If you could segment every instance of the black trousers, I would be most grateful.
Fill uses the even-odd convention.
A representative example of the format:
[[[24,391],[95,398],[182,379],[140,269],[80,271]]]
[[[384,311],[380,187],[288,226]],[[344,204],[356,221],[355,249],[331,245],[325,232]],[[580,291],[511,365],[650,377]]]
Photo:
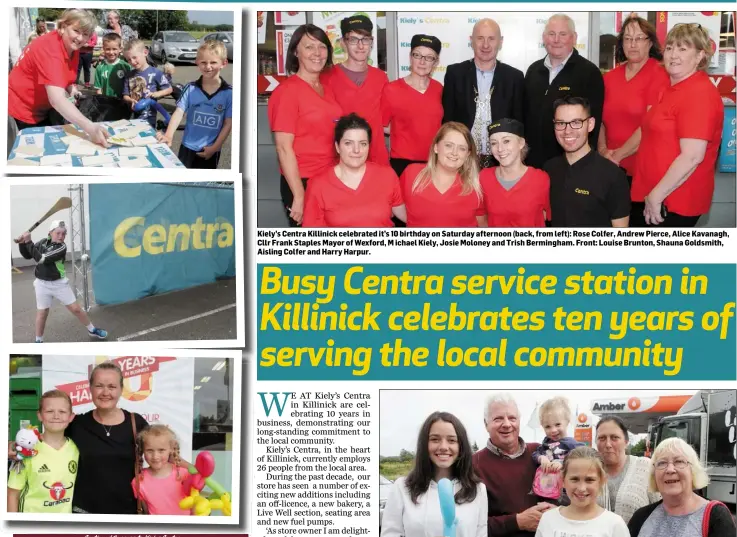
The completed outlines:
[[[396,158],[390,158],[390,165],[399,178],[404,171],[410,164],[417,163],[425,164],[427,161],[420,161],[404,159]]]
[[[221,153],[219,151],[213,155],[210,159],[205,159],[197,155],[197,152],[193,151],[185,146],[181,144],[178,154],[178,158],[183,163],[186,168],[195,169],[217,169],[217,168]]]
[[[290,217],[290,208],[294,200],[294,196],[284,175],[280,175],[280,191],[284,209],[289,222],[290,227],[299,227],[302,226]],[[308,178],[301,178],[303,186],[306,191]]]
[[[85,52],[79,54],[79,61],[77,75],[77,82],[79,79],[80,71],[84,70],[84,80],[85,84],[90,84],[91,69],[93,54],[92,52]]]
[[[657,226],[654,226],[646,223],[644,216],[645,202],[632,202],[631,207],[631,211],[629,223],[629,227],[695,227],[700,217],[701,216],[686,216],[668,211],[663,222]]]

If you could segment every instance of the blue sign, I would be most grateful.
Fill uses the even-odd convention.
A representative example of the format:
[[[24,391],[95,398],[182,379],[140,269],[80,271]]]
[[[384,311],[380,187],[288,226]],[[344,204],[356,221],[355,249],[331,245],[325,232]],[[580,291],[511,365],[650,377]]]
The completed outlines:
[[[97,304],[111,304],[129,301],[152,295],[212,282],[219,278],[235,276],[235,210],[233,189],[185,185],[153,184],[90,184],[89,189],[90,238],[93,287]]]
[[[632,264],[524,264],[369,264],[362,265],[326,264],[258,265],[258,380],[723,380],[736,378],[735,347],[735,264]]]
[[[724,173],[734,173],[737,169],[737,158],[735,114],[736,109],[735,106],[725,106],[724,113],[724,121],[721,146],[718,159],[718,171]]]

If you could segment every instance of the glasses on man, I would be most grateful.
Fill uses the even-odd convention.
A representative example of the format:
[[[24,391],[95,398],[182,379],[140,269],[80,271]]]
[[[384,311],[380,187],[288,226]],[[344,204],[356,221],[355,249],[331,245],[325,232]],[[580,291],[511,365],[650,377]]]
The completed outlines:
[[[370,46],[373,44],[374,38],[369,36],[359,38],[354,36],[352,36],[347,39],[347,44],[354,46],[358,45],[359,43],[364,46]]]
[[[678,459],[673,461],[665,460],[659,460],[655,465],[656,470],[660,471],[664,471],[672,464],[676,470],[682,470],[688,467],[690,463],[687,461],[682,459]]]
[[[573,129],[577,130],[582,128],[584,124],[591,116],[581,119],[575,119],[568,122],[556,120],[553,121],[555,130],[560,131],[564,131],[568,125]]]
[[[633,37],[628,36],[623,38],[623,42],[628,45],[634,43],[638,45],[639,45],[649,40],[649,36],[637,36],[633,38]]]
[[[434,63],[438,58],[432,55],[428,55],[426,56],[416,52],[413,52],[411,55],[414,59],[419,61],[422,60],[429,63]]]

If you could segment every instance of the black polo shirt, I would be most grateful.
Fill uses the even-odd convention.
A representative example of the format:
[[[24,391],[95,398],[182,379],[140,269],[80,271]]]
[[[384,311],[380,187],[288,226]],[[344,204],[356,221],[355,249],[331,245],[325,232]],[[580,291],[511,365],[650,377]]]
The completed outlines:
[[[543,167],[550,177],[550,195],[552,219],[551,223],[553,227],[612,227],[611,221],[630,215],[630,197],[629,188],[625,173],[621,168],[592,150],[572,165],[568,163],[565,154],[549,159]]]

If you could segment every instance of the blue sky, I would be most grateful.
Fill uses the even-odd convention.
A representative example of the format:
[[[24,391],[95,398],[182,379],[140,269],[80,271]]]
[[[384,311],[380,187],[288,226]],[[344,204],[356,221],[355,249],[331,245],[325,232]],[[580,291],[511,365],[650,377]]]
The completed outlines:
[[[189,22],[196,21],[203,24],[213,25],[222,24],[234,24],[232,11],[198,11],[190,10],[188,13]]]

